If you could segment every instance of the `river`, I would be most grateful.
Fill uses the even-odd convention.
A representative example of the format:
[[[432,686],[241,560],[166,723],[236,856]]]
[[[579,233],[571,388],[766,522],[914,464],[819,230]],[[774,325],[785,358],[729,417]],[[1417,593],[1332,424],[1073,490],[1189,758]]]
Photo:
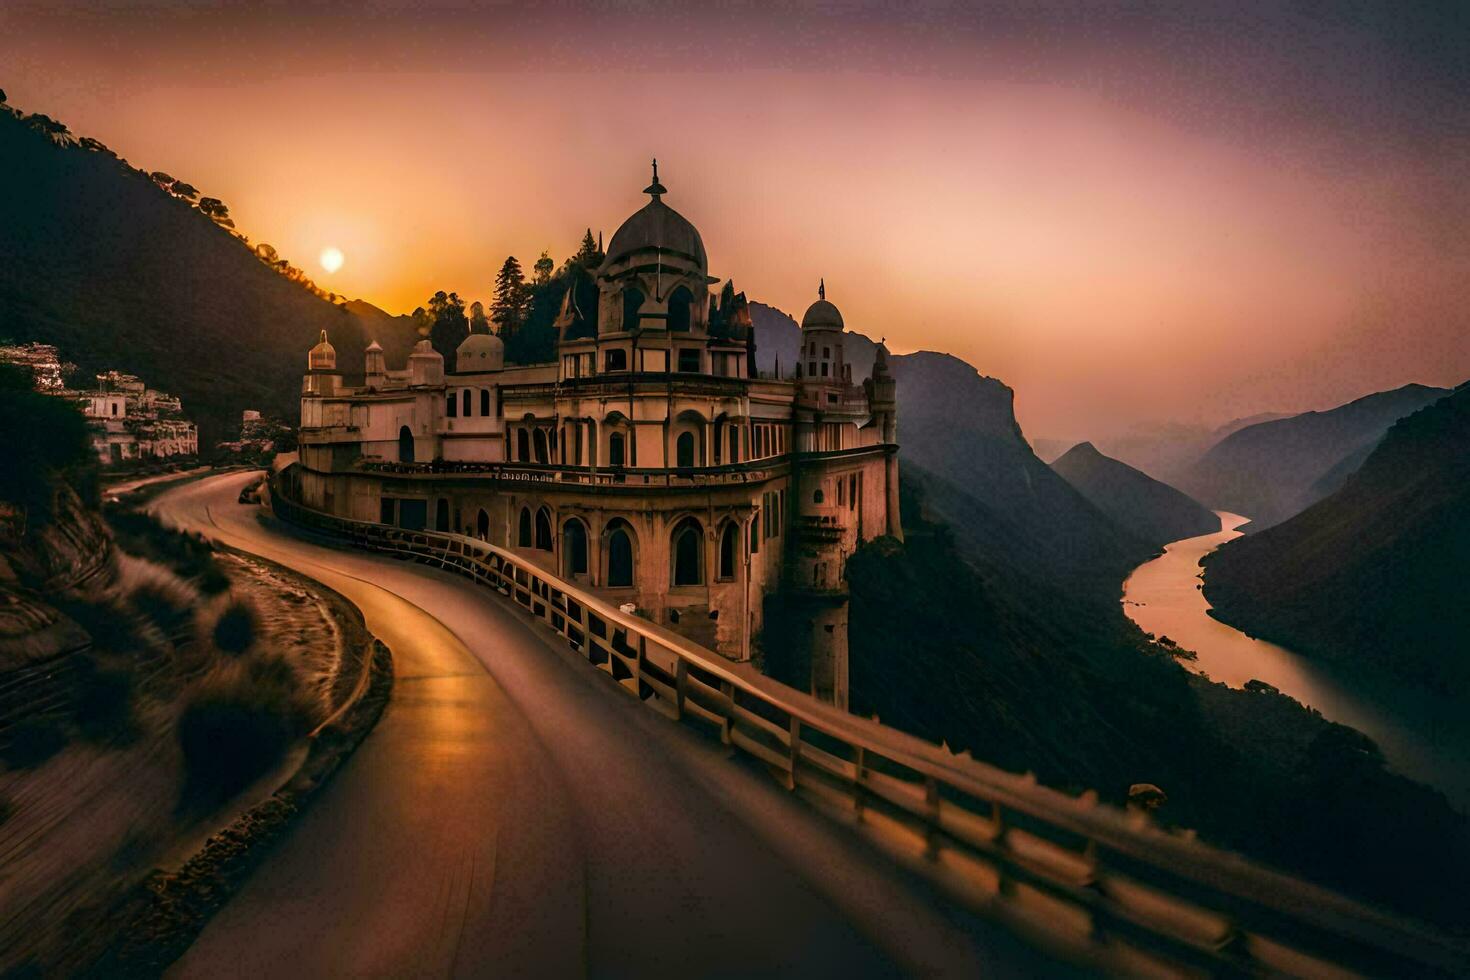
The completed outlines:
[[[1185,666],[1236,689],[1257,678],[1315,709],[1329,719],[1362,731],[1377,743],[1388,763],[1399,772],[1439,788],[1462,810],[1470,810],[1470,713],[1453,701],[1388,678],[1347,677],[1322,662],[1310,660],[1276,644],[1254,639],[1208,615],[1209,605],[1200,589],[1201,558],[1240,534],[1248,518],[1220,510],[1222,531],[1168,544],[1164,554],[1137,567],[1124,585],[1124,612],[1144,631],[1170,638],[1199,657]]]

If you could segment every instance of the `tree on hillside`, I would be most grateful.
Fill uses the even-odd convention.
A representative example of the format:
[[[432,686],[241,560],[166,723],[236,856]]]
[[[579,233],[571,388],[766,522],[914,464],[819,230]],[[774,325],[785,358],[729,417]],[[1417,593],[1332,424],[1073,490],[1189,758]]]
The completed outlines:
[[[446,293],[442,290],[437,292],[429,299],[427,313],[430,323],[428,336],[434,349],[445,358],[446,365],[452,365],[455,351],[469,333],[464,301],[455,293]]]
[[[25,123],[33,129],[45,135],[55,143],[65,144],[71,142],[73,138],[67,126],[63,123],[43,114],[36,113],[25,117]]]
[[[529,304],[529,296],[523,272],[518,259],[513,255],[508,257],[497,275],[490,317],[498,326],[500,335],[508,339],[516,334],[524,324]]]
[[[154,171],[149,174],[150,179],[163,188],[167,190],[176,182],[175,178],[165,172],[159,171]]]
[[[578,252],[573,256],[573,261],[589,271],[594,271],[602,263],[604,256],[589,227],[580,243]]]
[[[533,272],[532,285],[538,287],[546,285],[550,280],[555,269],[555,263],[547,250],[543,250],[534,265]]]
[[[489,321],[482,303],[477,300],[470,305],[470,333],[490,333]]]
[[[191,185],[183,181],[176,181],[170,189],[171,193],[180,198],[191,202],[199,196],[199,191]]]
[[[219,224],[224,227],[233,228],[234,224],[229,215],[228,207],[218,199],[210,197],[199,198],[197,206],[199,211]]]

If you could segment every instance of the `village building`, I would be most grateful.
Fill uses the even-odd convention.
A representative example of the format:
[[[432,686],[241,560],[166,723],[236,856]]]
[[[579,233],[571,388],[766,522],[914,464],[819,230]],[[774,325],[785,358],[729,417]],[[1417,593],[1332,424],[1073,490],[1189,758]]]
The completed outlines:
[[[847,704],[845,561],[862,541],[899,532],[895,385],[881,346],[871,379],[855,382],[844,356],[845,321],[822,287],[802,320],[802,357],[794,378],[760,377],[755,368],[753,329],[744,296],[727,289],[714,299],[703,241],[695,226],[668,205],[655,167],[649,202],[618,228],[596,273],[574,273],[559,318],[555,362],[508,366],[500,337],[471,333],[449,363],[424,339],[401,369],[390,369],[378,344],[367,347],[362,384],[345,385],[326,334],[309,353],[302,394],[299,464],[287,471],[288,488],[307,506],[347,518],[472,535],[510,550],[735,660],[750,659],[771,596],[799,606],[810,632],[812,691],[836,704]]]

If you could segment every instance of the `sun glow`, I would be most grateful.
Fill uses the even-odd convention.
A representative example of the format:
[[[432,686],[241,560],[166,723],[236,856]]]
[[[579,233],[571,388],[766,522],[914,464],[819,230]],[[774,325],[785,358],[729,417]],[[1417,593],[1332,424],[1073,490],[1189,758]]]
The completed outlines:
[[[340,269],[344,263],[345,257],[341,250],[335,247],[328,247],[322,251],[319,257],[320,264],[327,273],[334,273]]]

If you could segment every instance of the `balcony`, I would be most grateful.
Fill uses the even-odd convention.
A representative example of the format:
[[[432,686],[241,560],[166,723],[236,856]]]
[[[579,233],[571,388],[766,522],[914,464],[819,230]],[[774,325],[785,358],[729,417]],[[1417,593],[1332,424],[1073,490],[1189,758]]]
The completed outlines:
[[[420,463],[410,463],[361,459],[352,468],[358,472],[416,478],[466,477],[509,482],[550,483],[578,486],[621,487],[639,488],[650,487],[700,488],[765,482],[787,464],[784,458],[771,458],[755,462],[712,467],[671,468],[587,467],[511,462],[467,462],[438,460]]]

